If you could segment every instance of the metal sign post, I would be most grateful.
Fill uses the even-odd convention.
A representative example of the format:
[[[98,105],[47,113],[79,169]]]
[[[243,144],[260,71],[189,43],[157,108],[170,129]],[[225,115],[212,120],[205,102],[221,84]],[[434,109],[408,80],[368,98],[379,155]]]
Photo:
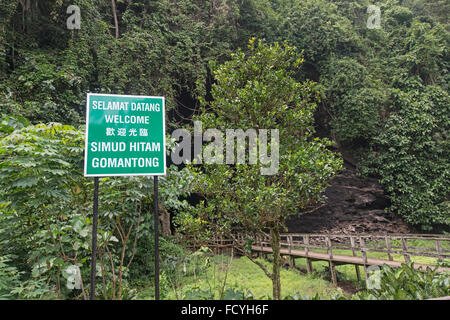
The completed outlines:
[[[166,175],[165,119],[165,98],[158,96],[139,96],[87,93],[86,132],[84,170],[84,177],[94,177],[94,194],[92,240],[91,288],[90,297],[91,301],[95,297],[96,255],[98,208],[98,191],[99,177],[108,176],[154,176],[154,201],[155,209],[154,213],[155,249],[155,299],[159,301],[159,243],[158,186],[158,175]]]
[[[155,300],[159,300],[160,297],[159,292],[159,225],[158,202],[158,176],[154,176],[154,228],[155,250]]]
[[[91,268],[91,273],[90,296],[90,300],[94,300],[95,296],[95,286],[96,264],[96,257],[97,249],[96,251],[97,239],[97,233],[98,211],[98,194],[99,178],[94,176],[94,188],[93,211],[93,215],[92,238],[92,245]]]

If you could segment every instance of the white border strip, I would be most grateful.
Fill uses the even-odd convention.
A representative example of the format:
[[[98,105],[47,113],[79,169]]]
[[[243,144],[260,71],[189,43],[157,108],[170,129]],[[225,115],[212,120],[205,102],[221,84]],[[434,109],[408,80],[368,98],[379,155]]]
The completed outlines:
[[[165,116],[165,97],[161,96],[150,96],[128,95],[109,94],[95,93],[87,93],[86,108],[86,123],[85,144],[84,167],[84,177],[95,177],[118,176],[161,176],[166,175],[166,139]],[[90,95],[107,96],[123,97],[134,98],[141,98],[162,99],[162,109],[163,131],[163,165],[164,173],[142,173],[114,174],[87,174],[87,163],[88,141],[89,115]]]

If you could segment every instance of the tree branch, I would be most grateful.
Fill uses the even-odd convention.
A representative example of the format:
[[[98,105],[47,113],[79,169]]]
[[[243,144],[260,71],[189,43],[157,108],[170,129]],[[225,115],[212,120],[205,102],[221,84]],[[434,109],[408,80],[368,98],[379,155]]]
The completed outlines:
[[[118,20],[117,16],[115,0],[111,0],[112,4],[112,8],[114,20],[115,28],[115,38],[118,39],[119,37]]]
[[[248,252],[239,245],[236,245],[235,248],[246,256],[250,260],[261,268],[268,278],[272,280],[273,278],[273,274],[269,272],[265,266],[261,263],[253,258],[248,253]],[[233,243],[240,244],[232,234],[230,234],[233,239]]]

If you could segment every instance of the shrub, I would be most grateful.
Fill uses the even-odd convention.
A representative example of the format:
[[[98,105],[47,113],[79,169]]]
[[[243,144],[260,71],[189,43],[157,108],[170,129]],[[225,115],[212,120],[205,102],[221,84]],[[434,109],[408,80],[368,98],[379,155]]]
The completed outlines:
[[[399,268],[392,268],[384,264],[380,273],[380,284],[379,288],[374,288],[358,293],[353,297],[354,299],[375,300],[420,300],[441,297],[450,295],[450,272],[439,274],[437,268],[433,270],[429,267],[425,270],[420,271],[414,269],[412,262],[408,264],[404,264]]]

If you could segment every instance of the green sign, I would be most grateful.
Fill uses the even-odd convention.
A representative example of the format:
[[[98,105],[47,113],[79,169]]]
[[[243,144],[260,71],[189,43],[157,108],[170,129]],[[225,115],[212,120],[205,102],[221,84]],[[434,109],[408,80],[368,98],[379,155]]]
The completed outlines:
[[[84,176],[116,176],[139,175],[165,175],[166,171],[165,154],[165,118],[164,97],[117,95],[88,93],[87,98],[86,138]]]

